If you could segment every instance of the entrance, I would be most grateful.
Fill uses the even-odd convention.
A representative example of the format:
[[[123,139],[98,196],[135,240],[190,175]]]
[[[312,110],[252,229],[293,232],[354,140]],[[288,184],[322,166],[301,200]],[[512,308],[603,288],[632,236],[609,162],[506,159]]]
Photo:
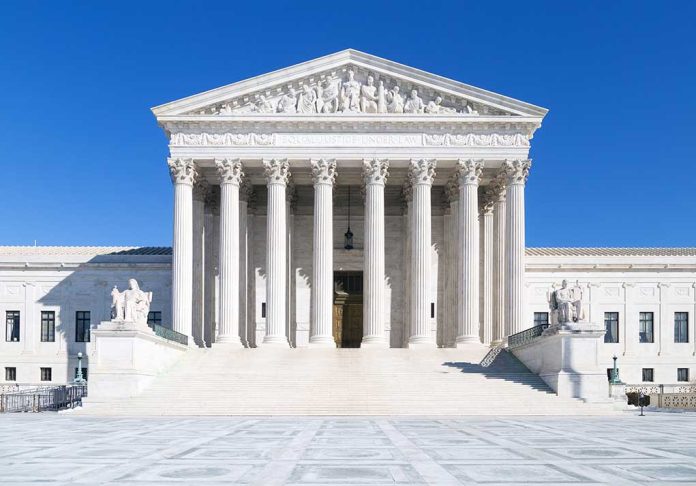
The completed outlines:
[[[363,332],[363,272],[334,272],[333,335],[338,348],[359,348],[362,340]]]

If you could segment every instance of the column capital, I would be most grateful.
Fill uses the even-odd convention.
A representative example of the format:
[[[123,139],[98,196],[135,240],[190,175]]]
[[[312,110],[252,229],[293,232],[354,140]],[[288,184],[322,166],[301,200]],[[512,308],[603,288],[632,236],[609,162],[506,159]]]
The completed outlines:
[[[266,177],[268,186],[275,184],[280,185],[287,185],[289,181],[290,177],[289,165],[287,159],[264,159],[263,161],[264,173]]]
[[[412,185],[432,185],[435,174],[436,163],[435,159],[411,159],[409,166],[409,179]]]
[[[310,161],[313,184],[316,185],[332,185],[335,183],[336,175],[336,163],[334,159],[311,159]]]
[[[216,159],[215,162],[216,167],[220,180],[220,184],[233,184],[239,186],[241,183],[244,176],[243,167],[240,158],[226,158],[224,159]]]
[[[193,185],[194,181],[198,178],[198,174],[195,163],[193,159],[175,158],[169,158],[167,162],[170,172],[171,179],[174,184],[178,184]]]
[[[194,181],[192,194],[194,200],[199,201],[205,201],[211,191],[210,185],[204,180]]]
[[[483,163],[481,160],[467,159],[459,159],[457,162],[457,169],[459,185],[473,185],[478,186],[483,168]]]
[[[388,169],[389,163],[387,159],[363,159],[363,171],[362,173],[364,184],[369,185],[374,184],[385,185],[388,175]]]
[[[526,160],[505,160],[502,167],[502,172],[505,173],[507,185],[517,184],[520,185],[524,185],[527,180],[531,166],[531,158]]]

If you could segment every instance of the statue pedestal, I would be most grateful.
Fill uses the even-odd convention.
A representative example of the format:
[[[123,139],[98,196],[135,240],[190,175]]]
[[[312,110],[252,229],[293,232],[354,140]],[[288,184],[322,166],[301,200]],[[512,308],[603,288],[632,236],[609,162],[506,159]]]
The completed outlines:
[[[85,403],[93,403],[135,396],[144,390],[157,375],[167,369],[183,356],[188,348],[187,346],[158,336],[144,323],[124,321],[104,321],[92,333],[95,350],[89,374],[89,396]]]
[[[538,374],[559,396],[581,399],[594,402],[607,401],[609,392],[606,373],[607,364],[599,362],[599,351],[605,331],[603,327],[592,323],[581,322],[550,326],[541,336],[521,345],[511,349],[512,353],[533,372]]]

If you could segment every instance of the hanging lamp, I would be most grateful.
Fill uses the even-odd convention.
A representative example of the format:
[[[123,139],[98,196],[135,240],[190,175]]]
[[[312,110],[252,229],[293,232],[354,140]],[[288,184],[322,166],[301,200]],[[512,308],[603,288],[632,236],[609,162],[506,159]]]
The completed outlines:
[[[353,234],[350,228],[351,214],[351,204],[350,206],[351,200],[351,189],[348,185],[348,225],[346,233],[344,235],[344,248],[347,250],[353,250]]]

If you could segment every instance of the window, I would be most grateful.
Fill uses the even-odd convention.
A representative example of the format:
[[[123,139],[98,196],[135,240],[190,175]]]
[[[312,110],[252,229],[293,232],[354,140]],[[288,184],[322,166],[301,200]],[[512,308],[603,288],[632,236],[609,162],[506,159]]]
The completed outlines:
[[[688,312],[675,312],[674,319],[674,343],[689,343],[688,332]]]
[[[604,338],[605,343],[619,343],[619,316],[618,312],[605,312],[604,314],[605,328],[606,332]]]
[[[52,368],[46,367],[42,367],[40,368],[41,372],[41,381],[52,381]]]
[[[431,318],[435,318],[435,303],[431,303],[430,312],[430,316]]]
[[[685,382],[689,381],[689,369],[687,368],[678,368],[677,371],[677,381],[680,382]]]
[[[642,371],[642,381],[645,382],[653,382],[654,380],[654,369],[652,368],[643,368]]]
[[[149,311],[147,321],[148,325],[161,325],[162,321],[162,312],[160,311]]]
[[[84,367],[82,369],[82,378],[86,381],[88,378],[88,368]],[[76,366],[74,369],[74,373],[75,380],[78,376],[78,369]]]
[[[41,311],[41,342],[55,342],[55,311]]]
[[[76,342],[90,342],[90,311],[76,311]]]
[[[536,327],[542,325],[548,325],[549,313],[547,312],[534,312],[534,327]]]
[[[20,339],[20,311],[6,311],[6,341],[11,342],[18,342]]]
[[[8,381],[16,381],[16,368],[14,367],[6,367],[5,370],[5,380]]]
[[[654,343],[654,335],[653,331],[654,327],[654,317],[653,312],[639,312],[639,343]]]
[[[266,318],[266,302],[262,302],[261,307],[261,318]]]

